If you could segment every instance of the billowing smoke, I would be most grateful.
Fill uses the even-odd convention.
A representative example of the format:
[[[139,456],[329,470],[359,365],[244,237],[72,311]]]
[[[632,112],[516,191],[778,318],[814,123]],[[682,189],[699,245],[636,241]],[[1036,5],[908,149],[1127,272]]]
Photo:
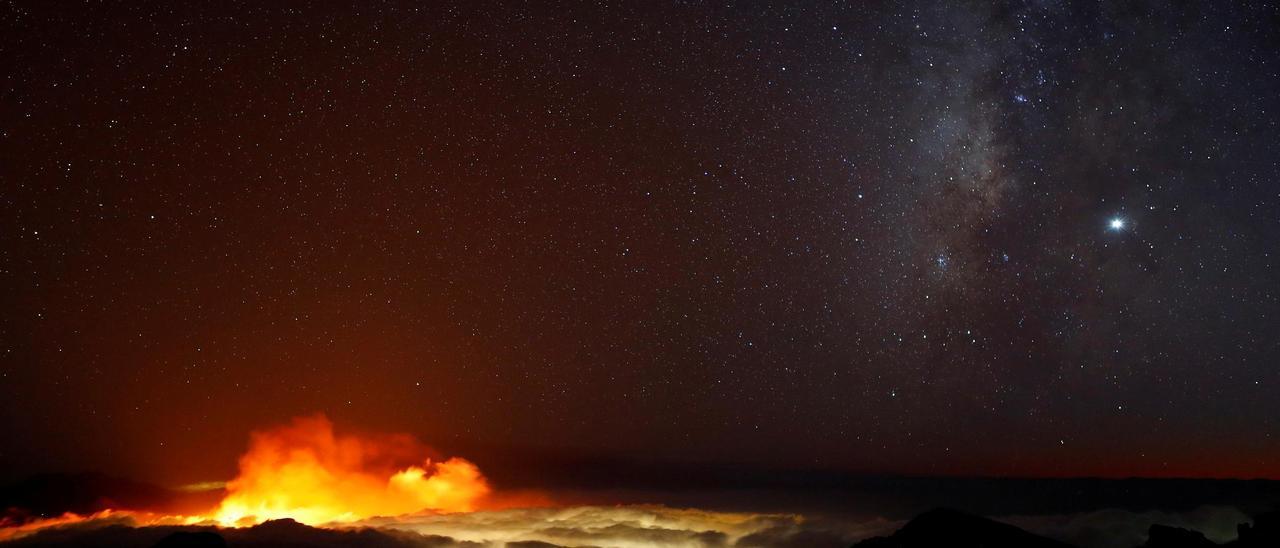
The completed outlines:
[[[848,547],[859,540],[895,531],[904,521],[833,512],[821,515],[769,510],[737,512],[652,505],[555,505],[543,493],[507,492],[494,488],[475,464],[461,458],[444,458],[410,436],[339,433],[325,416],[316,415],[254,432],[239,462],[238,476],[225,483],[225,494],[193,511],[114,506],[65,513],[5,510],[0,516],[0,539],[16,546],[151,546],[168,535],[217,535],[231,544],[406,547],[435,546],[503,547],[605,546],[621,548],[659,546],[694,548],[737,547]],[[1204,506],[1179,510],[1134,512],[1097,506],[1088,511],[1045,511],[1023,516],[988,510],[1001,521],[1083,548],[1128,548],[1144,541],[1148,526],[1159,523],[1196,529],[1219,543],[1234,538],[1236,524],[1249,520],[1246,514],[1233,506]],[[1004,500],[1008,496],[994,484],[971,481],[963,484],[931,483],[925,493],[935,501],[934,491],[953,492],[978,500],[984,490],[996,489]],[[894,489],[922,491],[921,484],[901,480]],[[892,500],[883,493],[868,489],[865,500]],[[1177,484],[1179,493],[1194,493],[1196,485]],[[841,490],[842,498],[859,498],[855,491]]]
[[[374,516],[393,516],[428,510],[460,513],[475,510],[492,490],[477,466],[461,458],[433,459],[430,450],[406,435],[368,436],[336,434],[330,421],[324,415],[296,419],[289,425],[253,433],[248,451],[241,457],[239,475],[226,485],[228,493],[212,517],[221,524],[256,523],[271,519],[288,518],[307,524],[353,521]]]

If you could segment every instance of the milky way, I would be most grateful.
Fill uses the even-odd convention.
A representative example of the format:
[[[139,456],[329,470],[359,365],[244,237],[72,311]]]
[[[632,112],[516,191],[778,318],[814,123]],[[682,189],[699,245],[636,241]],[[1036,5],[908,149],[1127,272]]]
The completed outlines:
[[[0,475],[94,468],[175,484],[229,477],[245,433],[261,424],[321,411],[343,424],[410,433],[473,457],[501,484],[505,472],[491,455],[558,454],[918,474],[1275,476],[1280,455],[1277,273],[1280,84],[1276,8],[1260,3],[1033,3],[926,2],[781,5],[640,2],[517,6],[483,2],[284,7],[261,3],[203,5],[18,2],[0,6],[0,305],[0,426],[13,442],[0,451]]]

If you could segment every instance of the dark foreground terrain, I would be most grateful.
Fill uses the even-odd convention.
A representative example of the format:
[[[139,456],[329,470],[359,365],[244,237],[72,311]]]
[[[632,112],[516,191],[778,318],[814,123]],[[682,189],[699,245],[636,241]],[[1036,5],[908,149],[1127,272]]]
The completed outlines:
[[[609,501],[600,512],[575,517],[535,512],[483,521],[506,538],[536,538],[540,541],[508,542],[512,547],[662,546],[839,548],[962,547],[1081,548],[1280,547],[1280,483],[1260,480],[1050,479],[881,478],[799,473],[750,473],[742,470],[680,469],[646,473],[629,469],[577,467],[575,482],[557,482],[556,491],[565,507]],[[417,529],[411,524],[370,521],[366,528],[324,529],[283,519],[240,530],[204,526],[136,526],[126,518],[113,518],[53,528],[0,544],[6,546],[84,546],[146,548],[157,546],[265,546],[379,548],[482,546],[446,535],[465,530],[470,538],[487,537],[462,519],[451,529]],[[39,519],[70,513],[86,515],[110,508],[193,514],[216,503],[222,491],[191,493],[99,474],[35,476],[0,488],[0,528],[22,526]],[[718,522],[671,522],[689,507],[747,514],[768,522],[749,531],[711,530]],[[633,478],[629,489],[602,490],[619,484],[618,478]],[[794,514],[807,516],[800,522],[775,517]],[[524,535],[511,534],[511,526],[521,527]],[[519,478],[502,478],[507,483],[520,484]],[[661,508],[644,507],[658,500]],[[628,504],[641,509],[628,514]]]
[[[946,509],[937,509],[918,516],[890,536],[870,538],[854,545],[858,548],[1072,548],[1070,544],[1033,534],[1013,526],[984,518]],[[1269,512],[1255,517],[1252,524],[1239,524],[1238,539],[1224,544],[1211,543],[1201,532],[1163,525],[1154,525],[1149,529],[1147,541],[1140,548],[1199,548],[1221,546],[1245,548],[1280,547],[1280,512]]]
[[[276,520],[245,529],[223,529],[211,527],[130,527],[126,525],[55,528],[7,543],[10,547],[70,547],[89,546],[120,548],[183,548],[274,547],[419,548],[473,546],[478,548],[484,545],[438,536],[431,536],[402,531],[368,528],[341,530],[314,528],[289,520]],[[914,518],[891,535],[871,538],[855,543],[852,548],[1072,548],[1071,544],[1040,536],[1011,525],[949,509],[934,509]],[[1145,543],[1134,548],[1271,548],[1280,547],[1280,512],[1268,512],[1238,526],[1238,538],[1224,544],[1213,543],[1200,532],[1164,525],[1151,525]],[[792,537],[776,544],[761,544],[744,538],[733,545],[800,547],[807,546],[805,539]],[[558,548],[553,544],[538,542],[511,542],[504,545],[513,548]],[[706,546],[727,546],[723,538],[707,537]]]

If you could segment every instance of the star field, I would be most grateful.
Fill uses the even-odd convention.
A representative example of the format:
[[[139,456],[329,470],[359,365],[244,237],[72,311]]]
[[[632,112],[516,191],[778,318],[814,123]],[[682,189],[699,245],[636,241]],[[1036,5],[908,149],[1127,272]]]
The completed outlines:
[[[1280,454],[1277,244],[1280,240],[1279,11],[1269,3],[822,3],[399,3],[282,7],[256,2],[208,5],[10,2],[0,7],[0,304],[0,427],[22,442],[0,451],[0,468],[17,472],[96,466],[189,481],[214,476],[233,460],[247,428],[318,410],[340,421],[417,434],[438,444],[470,443],[688,461],[743,462],[917,474],[1274,476]]]

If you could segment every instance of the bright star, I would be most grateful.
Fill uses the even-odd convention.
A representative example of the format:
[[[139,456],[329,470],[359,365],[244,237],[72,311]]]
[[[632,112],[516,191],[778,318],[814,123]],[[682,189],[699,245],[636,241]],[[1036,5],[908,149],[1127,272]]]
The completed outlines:
[[[1124,229],[1126,222],[1121,218],[1117,217],[1113,218],[1109,221],[1109,228],[1114,231],[1118,231]]]

